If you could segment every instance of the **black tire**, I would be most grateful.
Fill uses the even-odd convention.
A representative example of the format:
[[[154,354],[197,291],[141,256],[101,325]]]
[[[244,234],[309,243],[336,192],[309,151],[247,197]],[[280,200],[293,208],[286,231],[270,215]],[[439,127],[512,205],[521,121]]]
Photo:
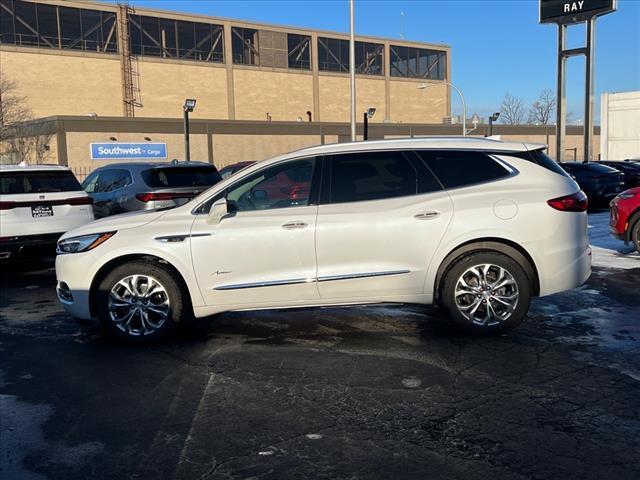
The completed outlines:
[[[132,343],[151,343],[169,336],[181,322],[187,321],[192,315],[188,294],[184,290],[173,271],[159,263],[148,261],[141,260],[131,262],[118,266],[103,279],[98,288],[96,306],[96,312],[102,326],[108,333],[116,337]],[[127,297],[125,292],[131,291],[118,284],[122,280],[130,278],[135,275],[155,280],[160,286],[161,292],[151,294],[148,299],[141,297]],[[124,300],[133,300],[140,310],[134,313],[129,323],[114,321],[112,315],[119,319],[127,319],[127,314],[137,307],[117,307],[110,312],[110,300],[116,301],[112,294],[114,287]],[[138,280],[138,291],[143,291],[144,280]],[[151,282],[147,281],[147,289],[151,288]],[[168,300],[168,307],[161,306]],[[158,309],[166,313],[157,313]],[[156,288],[152,292],[159,292]],[[152,307],[157,309],[151,311]]]
[[[531,300],[531,284],[523,266],[507,255],[491,251],[484,251],[466,255],[455,261],[445,274],[440,292],[441,304],[452,321],[466,333],[485,336],[499,335],[511,330],[520,324],[526,316]],[[471,306],[479,302],[477,311],[486,316],[488,303],[496,307],[494,311],[504,315],[504,318],[496,318],[489,321],[497,323],[484,325],[476,323],[477,319],[469,318],[462,313],[458,306],[455,296],[456,286],[460,278],[465,274],[465,281],[473,282],[473,275],[467,272],[471,267],[488,264],[503,268],[515,282],[516,290],[512,283],[496,291],[499,298],[504,299],[517,292],[517,302],[510,314],[496,298],[491,298],[491,292],[487,286],[486,301],[483,293],[459,295],[460,303]],[[500,269],[492,268],[487,271],[490,279],[496,278]]]
[[[631,239],[635,248],[638,253],[640,253],[640,219],[637,219],[631,229]]]

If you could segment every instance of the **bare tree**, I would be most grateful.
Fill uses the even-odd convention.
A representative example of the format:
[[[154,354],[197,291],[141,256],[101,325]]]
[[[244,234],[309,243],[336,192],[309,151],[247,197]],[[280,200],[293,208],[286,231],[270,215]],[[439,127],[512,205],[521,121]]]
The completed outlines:
[[[507,93],[504,98],[500,107],[500,120],[503,124],[518,125],[523,123],[525,113],[523,100],[520,98]]]
[[[29,120],[32,115],[26,105],[25,99],[18,94],[15,82],[0,71],[0,141],[5,140],[12,131],[15,124]]]
[[[549,124],[552,115],[555,110],[556,104],[556,97],[552,90],[547,88],[540,93],[538,100],[533,103],[529,111],[528,123],[533,124],[538,124],[545,125]]]

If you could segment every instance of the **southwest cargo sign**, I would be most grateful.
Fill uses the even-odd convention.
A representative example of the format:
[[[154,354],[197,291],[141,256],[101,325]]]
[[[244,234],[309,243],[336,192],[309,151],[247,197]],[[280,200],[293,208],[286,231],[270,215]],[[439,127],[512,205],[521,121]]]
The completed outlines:
[[[91,160],[111,160],[136,159],[140,160],[167,159],[166,143],[90,143]]]
[[[540,0],[539,4],[540,8],[539,19],[540,23],[556,23],[563,24],[576,23],[588,20],[593,17],[609,13],[615,11],[617,6],[617,0]]]

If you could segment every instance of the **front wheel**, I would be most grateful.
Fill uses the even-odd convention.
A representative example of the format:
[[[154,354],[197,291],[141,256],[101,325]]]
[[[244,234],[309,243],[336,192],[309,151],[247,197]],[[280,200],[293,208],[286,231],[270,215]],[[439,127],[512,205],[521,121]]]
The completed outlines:
[[[632,228],[631,233],[631,238],[634,246],[637,252],[640,253],[640,219],[638,220],[637,220]]]
[[[174,274],[162,265],[146,261],[135,261],[118,266],[103,279],[99,287],[97,299],[97,313],[104,328],[110,333],[124,340],[136,343],[146,343],[165,337],[175,329],[182,317],[187,315],[188,305],[186,294],[176,280]]]
[[[483,335],[497,335],[513,329],[522,322],[528,310],[531,297],[530,283],[522,266],[510,257],[496,252],[478,252],[463,257],[454,263],[445,276],[441,293],[442,304],[455,324],[468,333]]]

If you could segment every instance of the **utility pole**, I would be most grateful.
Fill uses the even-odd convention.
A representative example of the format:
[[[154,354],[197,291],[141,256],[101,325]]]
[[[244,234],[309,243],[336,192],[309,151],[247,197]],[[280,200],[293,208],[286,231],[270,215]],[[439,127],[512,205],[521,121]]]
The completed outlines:
[[[355,72],[355,44],[354,21],[354,0],[349,0],[350,10],[350,41],[349,45],[350,83],[351,107],[350,112],[351,140],[352,142],[356,141],[356,95]]]

